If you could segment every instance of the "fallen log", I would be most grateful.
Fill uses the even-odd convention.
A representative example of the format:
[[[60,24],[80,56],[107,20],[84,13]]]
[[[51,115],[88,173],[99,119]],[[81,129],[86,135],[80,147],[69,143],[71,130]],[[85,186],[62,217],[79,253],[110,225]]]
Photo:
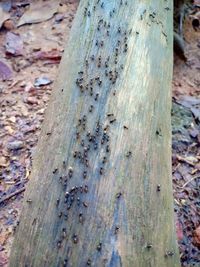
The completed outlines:
[[[179,260],[174,223],[171,173],[171,123],[170,119],[171,99],[171,87],[173,56],[172,1],[116,1],[112,0],[106,1],[92,0],[88,2],[81,1],[61,63],[49,106],[46,113],[45,120],[35,156],[31,178],[25,196],[24,205],[11,254],[10,267],[26,266],[30,267],[61,266],[114,266],[137,266],[174,267],[179,266]]]

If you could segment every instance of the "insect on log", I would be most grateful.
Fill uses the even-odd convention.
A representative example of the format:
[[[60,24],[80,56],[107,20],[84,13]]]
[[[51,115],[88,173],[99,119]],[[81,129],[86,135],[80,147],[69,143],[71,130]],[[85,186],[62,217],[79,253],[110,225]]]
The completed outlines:
[[[172,64],[172,42],[173,36],[172,21],[173,1],[109,0],[92,0],[80,2],[69,40],[66,46],[53,91],[33,163],[31,178],[24,199],[32,199],[31,203],[25,201],[11,254],[10,267],[44,267],[69,266],[76,267],[89,266],[160,267],[179,266],[179,261],[173,217],[173,205],[171,175],[171,132],[170,123]]]

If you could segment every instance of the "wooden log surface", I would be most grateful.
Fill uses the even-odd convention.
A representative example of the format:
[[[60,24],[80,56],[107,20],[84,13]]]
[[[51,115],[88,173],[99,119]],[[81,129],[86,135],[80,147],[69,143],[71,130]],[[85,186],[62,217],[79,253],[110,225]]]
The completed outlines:
[[[140,0],[103,0],[90,0],[89,2],[81,0],[59,70],[34,159],[31,177],[25,196],[24,205],[11,254],[10,267],[82,266],[173,267],[179,266],[179,261],[174,224],[171,173],[171,124],[170,120],[173,40],[172,17],[173,10],[172,1]]]

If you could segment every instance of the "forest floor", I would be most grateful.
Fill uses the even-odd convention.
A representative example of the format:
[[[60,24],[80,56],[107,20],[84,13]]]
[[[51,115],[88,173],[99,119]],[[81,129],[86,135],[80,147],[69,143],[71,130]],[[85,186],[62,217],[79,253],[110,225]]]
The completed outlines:
[[[68,38],[73,19],[78,5],[78,0],[67,0],[57,1],[49,0],[44,2],[24,0],[18,1],[7,1],[0,3],[0,137],[0,267],[6,267],[8,262],[10,250],[13,241],[14,233],[22,207],[23,193],[28,182],[31,169],[32,157],[38,138],[46,107],[51,93],[53,81],[56,77],[59,64],[64,48],[64,44]],[[200,38],[199,31],[194,30],[188,17],[184,26],[184,33],[186,41],[186,47],[187,63],[175,56],[174,63],[173,94],[172,123],[172,141],[173,185],[176,225],[182,266],[200,266],[200,260],[200,140]]]

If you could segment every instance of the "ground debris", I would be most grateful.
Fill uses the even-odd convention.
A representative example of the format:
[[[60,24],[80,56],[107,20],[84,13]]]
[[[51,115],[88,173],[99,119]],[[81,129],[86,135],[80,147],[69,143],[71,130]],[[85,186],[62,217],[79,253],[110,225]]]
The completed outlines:
[[[8,32],[6,35],[6,41],[5,45],[6,49],[6,55],[18,56],[23,55],[24,51],[23,50],[23,41],[20,36],[19,34],[11,33],[13,32]]]
[[[194,245],[198,247],[199,249],[200,247],[200,226],[199,226],[194,230],[193,235],[193,241]]]
[[[0,30],[4,22],[10,18],[10,14],[5,11],[1,5],[0,6]]]
[[[17,26],[21,26],[25,24],[29,24],[42,22],[50,19],[57,11],[59,5],[59,1],[56,1],[52,0],[50,1],[44,1],[46,2],[41,1],[37,1],[30,4],[30,8],[26,11],[20,19]]]
[[[13,73],[10,67],[4,62],[0,61],[0,79],[3,80],[7,80],[11,79],[11,78],[13,74]]]

